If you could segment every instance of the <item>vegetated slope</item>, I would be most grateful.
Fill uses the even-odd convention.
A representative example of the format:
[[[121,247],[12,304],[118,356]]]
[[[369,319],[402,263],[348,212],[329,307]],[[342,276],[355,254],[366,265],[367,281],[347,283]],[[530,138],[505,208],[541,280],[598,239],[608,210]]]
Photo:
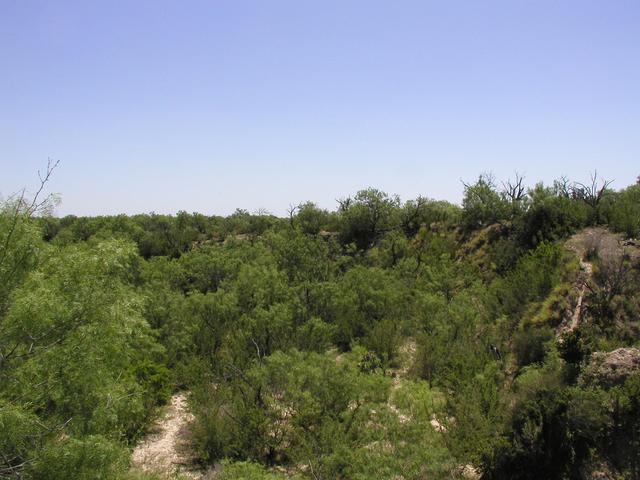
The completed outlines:
[[[533,469],[549,478],[638,478],[637,447],[638,420],[633,410],[637,408],[640,383],[640,352],[638,348],[640,289],[638,282],[640,251],[636,242],[601,227],[589,227],[571,236],[564,245],[579,261],[578,269],[568,261],[567,288],[561,283],[542,304],[540,310],[522,325],[526,334],[519,347],[520,357],[516,377],[511,387],[514,400],[512,418],[505,431],[508,445],[494,449],[484,460],[486,478],[532,478],[527,470]],[[526,354],[537,341],[546,348],[532,358]],[[547,327],[555,327],[555,335],[549,340],[540,334]],[[564,303],[556,298],[559,293],[566,294],[568,301]],[[555,315],[548,311],[550,306],[561,306]]]
[[[217,478],[399,479],[456,478],[480,474],[486,478],[590,478],[597,474],[637,479],[639,462],[640,382],[636,371],[640,302],[635,254],[609,255],[610,248],[583,248],[589,232],[601,232],[607,246],[612,233],[585,229],[604,225],[637,237],[639,185],[620,191],[593,192],[559,182],[550,187],[499,191],[487,176],[475,183],[466,186],[463,207],[421,198],[402,203],[397,197],[370,188],[342,201],[334,213],[303,203],[286,220],[239,211],[226,219],[197,215],[38,219],[8,204],[0,216],[0,279],[0,419],[5,433],[0,439],[0,478],[159,478],[129,466],[131,446],[138,443],[134,456],[137,465],[154,464],[168,477],[191,458]],[[186,416],[183,409],[169,407],[154,436],[139,438],[175,388],[190,392],[189,454],[175,448]]]
[[[640,244],[633,240],[625,239],[622,234],[612,232],[604,227],[589,227],[573,235],[566,243],[567,248],[576,254],[580,263],[580,272],[575,281],[575,285],[579,290],[575,308],[569,322],[565,322],[558,330],[559,335],[569,333],[576,329],[583,318],[588,307],[585,297],[590,293],[594,293],[598,279],[594,279],[594,261],[600,277],[601,288],[608,289],[619,289],[621,294],[625,287],[624,283],[633,280],[627,273],[632,269],[637,268],[640,257]]]

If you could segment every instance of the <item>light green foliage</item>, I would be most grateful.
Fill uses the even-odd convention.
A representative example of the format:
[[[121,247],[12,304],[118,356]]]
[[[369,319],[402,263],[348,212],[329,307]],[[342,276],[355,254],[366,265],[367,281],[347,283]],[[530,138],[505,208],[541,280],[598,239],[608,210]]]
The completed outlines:
[[[329,256],[329,247],[326,241],[316,236],[305,235],[296,230],[288,229],[277,233],[271,232],[265,236],[265,240],[271,251],[278,269],[286,274],[290,282],[295,285],[307,282],[328,280],[334,268],[331,264]]]
[[[176,264],[179,265],[179,272],[183,274],[179,278],[181,282],[177,285],[184,291],[190,291],[194,290],[202,293],[215,292],[220,286],[223,281],[236,276],[240,266],[240,259],[234,257],[229,255],[224,247],[216,245],[204,247],[184,253]]]
[[[392,231],[382,236],[376,247],[371,248],[367,253],[367,257],[371,265],[386,268],[390,268],[394,267],[402,260],[408,257],[410,253],[410,244],[407,238],[400,231]]]
[[[241,267],[236,280],[233,286],[233,290],[236,294],[239,307],[244,312],[249,312],[255,308],[259,307],[263,308],[285,300],[288,294],[286,277],[273,266],[259,266],[246,264]]]
[[[147,368],[153,368],[154,355],[161,356],[161,349],[155,342],[147,325],[140,315],[141,301],[126,284],[135,255],[131,244],[114,241],[90,246],[69,246],[54,254],[14,292],[15,299],[0,326],[0,331],[6,343],[13,346],[13,356],[5,360],[4,373],[9,379],[5,395],[9,398],[28,397],[33,405],[47,409],[51,417],[63,422],[69,421],[74,431],[85,433],[106,433],[115,429],[124,434],[133,435],[145,416],[145,396],[157,392],[147,391],[136,380],[135,366],[147,361]]]
[[[369,478],[373,475],[387,476],[401,470],[411,479],[425,475],[442,475],[453,465],[442,438],[432,428],[430,423],[433,413],[444,404],[438,393],[430,391],[425,383],[413,382],[395,392],[393,398],[389,398],[389,379],[377,374],[363,374],[356,366],[355,361],[362,352],[355,352],[337,364],[331,356],[293,352],[287,354],[275,353],[245,373],[238,372],[235,379],[205,394],[210,399],[207,407],[198,418],[209,418],[208,422],[196,424],[196,437],[202,447],[214,447],[207,453],[216,456],[228,455],[243,458],[288,464],[307,476],[312,472],[320,478]],[[228,470],[249,475],[267,475],[254,465],[239,464]],[[208,415],[211,411],[216,411],[216,420]]]
[[[462,221],[463,228],[467,231],[475,230],[508,218],[509,214],[509,204],[498,192],[493,177],[487,174],[479,175],[479,177],[475,184],[465,185],[463,202]]]
[[[39,452],[36,460],[30,470],[31,475],[35,478],[45,480],[66,480],[70,478],[81,480],[117,480],[122,478],[128,466],[128,456],[126,450],[115,442],[108,440],[101,436],[91,435],[78,439],[61,439],[50,442],[44,449]]]
[[[8,306],[9,296],[14,288],[21,284],[28,273],[36,266],[46,250],[45,246],[41,240],[38,228],[34,223],[30,221],[28,208],[21,199],[8,203],[0,204],[0,315],[4,314]]]
[[[385,378],[362,374],[353,366],[338,366],[330,356],[292,352],[288,354],[276,352],[245,372],[230,364],[225,374],[226,381],[212,391],[204,385],[196,404],[205,408],[202,417],[207,423],[196,424],[195,433],[197,441],[208,457],[232,456],[274,462],[307,457],[314,460],[331,454],[334,450],[333,437],[342,442],[348,441],[350,430],[365,420],[372,405],[385,399],[388,384]]]
[[[165,400],[168,394],[168,373],[160,363],[163,353],[141,313],[143,301],[134,291],[129,282],[136,276],[138,263],[134,245],[127,242],[112,240],[107,242],[70,245],[66,247],[37,247],[46,254],[29,263],[17,262],[21,269],[13,268],[13,289],[5,300],[8,305],[0,315],[0,418],[5,436],[0,444],[0,471],[43,478],[69,478],[72,471],[75,478],[115,478],[127,465],[127,454],[119,441],[135,437],[156,404]],[[25,216],[21,230],[14,225],[6,255],[7,262],[25,255],[35,255],[33,247],[39,245],[30,226],[35,224]]]
[[[295,479],[295,478],[288,475],[286,476],[268,471],[266,468],[259,464],[250,462],[233,462],[224,460],[221,464],[221,473],[216,478],[220,480],[236,480],[240,479],[245,480],[276,480]]]
[[[423,306],[422,331],[418,339],[417,371],[431,383],[437,383],[451,387],[470,381],[491,359],[488,350],[489,339],[480,322],[482,318],[474,303],[476,299],[466,292],[455,296],[449,303],[439,295],[428,295],[423,298],[421,304]]]
[[[455,390],[449,401],[449,409],[451,421],[444,423],[451,429],[452,445],[452,453],[459,458],[469,460],[476,465],[484,453],[491,450],[498,440],[506,413],[507,407],[501,387],[504,381],[504,374],[495,362],[487,365],[470,380],[463,383]]]

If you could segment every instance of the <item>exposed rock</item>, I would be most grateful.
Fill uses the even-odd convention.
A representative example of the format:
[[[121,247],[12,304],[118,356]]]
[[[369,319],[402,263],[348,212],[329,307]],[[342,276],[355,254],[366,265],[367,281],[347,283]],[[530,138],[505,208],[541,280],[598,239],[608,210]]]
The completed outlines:
[[[434,414],[431,418],[430,423],[432,427],[436,432],[441,433],[445,433],[447,432],[447,428],[440,422]]]
[[[318,233],[319,236],[325,239],[339,238],[339,232],[331,231],[320,230]]]
[[[586,471],[585,478],[589,480],[614,480],[621,477],[612,472],[612,468],[606,463],[602,462],[592,467],[591,471]]]
[[[567,247],[571,250],[578,254],[580,258],[593,257],[598,257],[605,263],[618,263],[623,256],[634,262],[640,260],[640,249],[637,240],[629,239],[625,239],[623,235],[618,233],[614,233],[602,227],[589,227],[573,235],[567,242]]]
[[[481,478],[481,475],[477,468],[470,464],[462,465],[457,468],[456,477],[471,480],[477,480]]]
[[[586,384],[597,384],[605,387],[609,387],[621,384],[630,376],[635,373],[640,372],[640,350],[636,348],[620,348],[610,352],[596,352],[591,355],[589,363],[584,372],[582,378],[582,382]]]

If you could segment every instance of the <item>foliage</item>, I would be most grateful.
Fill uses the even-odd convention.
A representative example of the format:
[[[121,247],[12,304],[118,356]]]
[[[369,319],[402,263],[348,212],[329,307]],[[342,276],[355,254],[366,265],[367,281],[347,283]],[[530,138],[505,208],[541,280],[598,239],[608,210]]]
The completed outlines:
[[[606,204],[603,208],[605,211],[604,215],[607,217],[607,223],[615,230],[624,233],[627,237],[634,238],[640,237],[640,183],[626,188],[612,196],[611,201]]]
[[[464,229],[468,232],[488,226],[508,217],[509,206],[507,201],[499,194],[494,180],[492,176],[488,174],[479,175],[479,177],[475,184],[465,184],[463,202],[463,209],[461,222]]]
[[[561,243],[577,229],[604,222],[631,237],[638,234],[638,185],[615,192],[597,182],[590,187],[564,180],[527,189],[521,177],[498,184],[491,175],[465,186],[462,207],[421,197],[402,203],[398,197],[369,187],[341,201],[336,212],[327,211],[308,201],[290,209],[288,218],[239,210],[227,218],[194,214],[54,218],[21,197],[3,203],[0,214],[0,478],[143,478],[128,470],[128,451],[175,388],[187,388],[194,418],[189,437],[191,449],[204,468],[221,461],[220,478],[457,478],[467,466],[480,467],[484,478],[586,478],[603,464],[623,478],[639,477],[639,387],[637,373],[614,386],[582,381],[596,351],[636,346],[640,325],[639,272],[633,256],[593,256],[579,327],[558,338],[558,327],[572,303],[579,262]]]
[[[38,454],[38,458],[31,469],[31,474],[35,478],[46,480],[65,480],[71,477],[81,480],[118,480],[126,470],[128,466],[127,452],[122,446],[101,436],[91,435],[78,439],[64,439],[51,442]]]
[[[394,227],[397,223],[397,212],[400,202],[398,197],[393,197],[376,189],[370,188],[358,192],[352,199],[348,198],[342,201],[340,212],[340,234],[342,242],[346,244],[353,242],[361,249],[369,248],[381,233]]]

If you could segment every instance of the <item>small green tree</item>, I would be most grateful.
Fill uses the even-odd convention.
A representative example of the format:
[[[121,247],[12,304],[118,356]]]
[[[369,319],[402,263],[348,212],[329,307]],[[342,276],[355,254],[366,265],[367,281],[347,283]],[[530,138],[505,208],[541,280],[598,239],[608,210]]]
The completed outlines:
[[[354,197],[341,200],[339,213],[340,217],[340,234],[342,242],[346,244],[353,242],[361,249],[369,248],[380,234],[397,226],[398,222],[398,210],[401,202],[397,196],[391,196],[384,192],[370,188],[358,192]]]

